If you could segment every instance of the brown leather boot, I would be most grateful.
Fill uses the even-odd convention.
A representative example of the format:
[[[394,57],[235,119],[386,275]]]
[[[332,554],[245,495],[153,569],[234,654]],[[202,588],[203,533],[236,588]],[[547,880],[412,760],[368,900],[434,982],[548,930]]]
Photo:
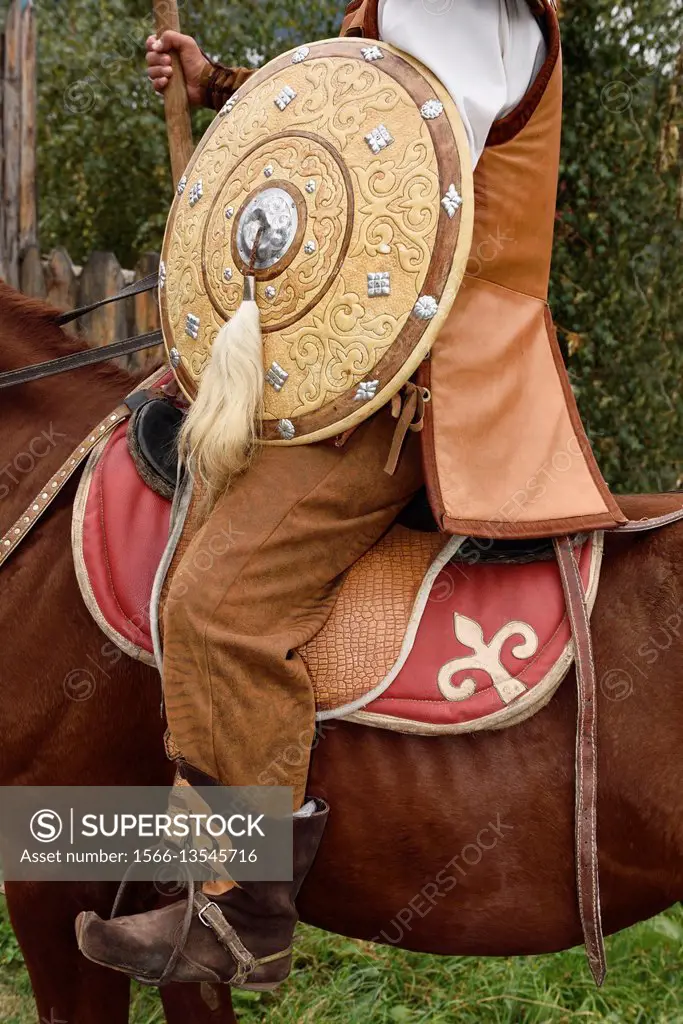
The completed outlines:
[[[264,991],[274,989],[288,977],[291,966],[293,933],[298,917],[294,901],[315,857],[329,811],[325,801],[316,800],[316,811],[307,817],[294,817],[293,882],[243,882],[223,895],[211,898],[191,887],[186,900],[147,913],[104,921],[95,912],[82,912],[75,921],[78,947],[89,960],[122,972],[147,985],[161,985],[171,982],[199,982],[228,983],[238,988]]]

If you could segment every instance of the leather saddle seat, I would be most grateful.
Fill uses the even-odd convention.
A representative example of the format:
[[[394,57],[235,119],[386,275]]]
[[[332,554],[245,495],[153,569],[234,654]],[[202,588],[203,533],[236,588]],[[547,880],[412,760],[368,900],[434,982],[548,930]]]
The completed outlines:
[[[177,440],[184,414],[182,409],[166,398],[153,398],[136,410],[130,420],[127,433],[127,438],[130,454],[143,481],[157,493],[169,499],[173,499],[178,475],[178,461]]]

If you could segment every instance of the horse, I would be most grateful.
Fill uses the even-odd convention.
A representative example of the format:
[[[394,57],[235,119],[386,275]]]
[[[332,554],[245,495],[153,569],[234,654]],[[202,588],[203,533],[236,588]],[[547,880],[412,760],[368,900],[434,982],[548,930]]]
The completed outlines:
[[[542,954],[574,947],[582,938],[574,865],[574,758],[577,706],[573,669],[551,702],[524,723],[505,730],[452,737],[424,737],[384,731],[342,721],[326,722],[312,755],[309,792],[330,802],[331,814],[319,853],[298,900],[302,920],[331,932],[426,953],[483,957]],[[682,522],[656,532],[606,536],[602,580],[592,620],[598,679],[598,832],[604,930],[611,934],[666,909],[683,896],[683,817],[678,813],[683,782],[683,644]],[[70,553],[71,485],[4,567],[0,606],[4,665],[0,687],[4,724],[0,756],[0,785],[147,785],[171,780],[162,745],[158,675],[147,667],[114,654],[81,604]],[[82,908],[108,914],[114,896],[109,884],[7,884],[7,897],[12,922],[27,963],[40,1014],[78,1024],[124,1024],[128,1011],[127,979],[79,959],[72,922]],[[81,438],[131,389],[131,379],[119,369],[105,365],[56,380],[39,381],[4,392],[0,441],[0,526],[3,532]],[[0,284],[0,372],[76,350],[77,344],[55,325],[55,311]],[[169,1022],[234,1021],[227,989],[212,993],[215,1009],[210,1009],[194,986],[172,986],[161,992]]]
[[[155,670],[118,654],[105,639],[82,605],[70,551],[70,521],[74,487],[67,486],[45,518],[3,569],[0,620],[3,636],[3,728],[0,746],[0,785],[171,785],[174,771],[164,754],[159,678]],[[26,962],[40,1018],[80,1024],[124,1024],[128,1020],[129,984],[125,977],[90,964],[76,949],[73,921],[80,910],[95,906],[108,915],[115,893],[110,885],[30,884],[6,882],[6,897],[10,917]],[[82,438],[136,384],[132,377],[109,362],[52,380],[37,381],[2,393],[0,513],[3,522],[14,522],[35,492],[58,468]],[[55,324],[57,312],[0,284],[0,368],[7,370],[76,351],[79,345]],[[161,994],[168,1024],[215,1024],[234,1021],[228,992],[220,995],[220,1005],[211,1010],[198,987],[173,985]]]

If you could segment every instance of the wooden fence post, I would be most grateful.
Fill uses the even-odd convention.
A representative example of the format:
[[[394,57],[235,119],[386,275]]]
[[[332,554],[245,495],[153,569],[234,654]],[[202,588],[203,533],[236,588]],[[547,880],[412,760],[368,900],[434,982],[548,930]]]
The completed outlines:
[[[24,253],[37,243],[36,173],[36,42],[34,13],[32,0],[12,0],[7,13],[3,43],[2,76],[0,80],[2,95],[2,169],[1,178],[3,215],[0,224],[0,273],[13,287],[19,287],[21,280],[21,261]]]
[[[62,247],[57,247],[50,253],[45,265],[46,289],[46,296],[49,303],[61,310],[65,311],[74,309],[77,305],[78,291],[78,279],[71,259],[67,251]],[[64,328],[71,334],[78,334],[78,324],[74,322]]]
[[[7,280],[14,287],[19,287],[19,229],[21,138],[21,0],[12,0],[6,18],[3,78],[3,129],[4,187],[3,203],[5,214],[5,255]]]
[[[135,297],[131,302],[133,306],[133,317],[129,330],[129,334],[141,334],[158,329],[160,325],[157,290],[142,293]],[[156,366],[161,364],[163,357],[163,346],[158,346],[129,356],[128,369],[135,373],[144,371],[151,372]],[[158,271],[160,260],[158,253],[145,253],[139,260],[135,268],[134,280],[139,280],[148,275]]]
[[[36,147],[37,89],[36,29],[34,11],[31,0],[23,0],[21,15],[21,134],[20,138],[21,152],[19,195],[19,256],[20,262],[29,248],[37,244]]]
[[[6,248],[5,205],[5,137],[4,120],[5,38],[4,25],[0,35],[0,280],[8,281],[8,265]]]
[[[123,272],[116,258],[112,253],[94,252],[89,257],[81,272],[77,305],[86,305],[115,294],[123,288],[125,281]],[[82,332],[92,346],[100,346],[126,337],[127,327],[126,302],[118,302],[110,304],[83,317],[80,322]]]
[[[47,290],[44,270],[39,247],[36,242],[24,248],[20,268],[20,289],[22,293],[37,298],[46,298]]]

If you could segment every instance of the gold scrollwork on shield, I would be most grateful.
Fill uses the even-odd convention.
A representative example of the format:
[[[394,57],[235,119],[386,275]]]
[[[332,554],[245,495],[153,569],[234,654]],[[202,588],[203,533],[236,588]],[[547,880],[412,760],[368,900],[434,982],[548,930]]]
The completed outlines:
[[[473,216],[473,195],[466,136],[453,102],[438,81],[417,62],[381,43],[384,59],[371,64],[363,58],[361,41],[345,39],[309,45],[306,57],[294,63],[287,53],[253,75],[242,88],[230,111],[215,121],[200,144],[187,171],[187,186],[174,200],[163,248],[166,279],[160,297],[165,341],[179,353],[178,379],[189,397],[195,393],[217,332],[240,305],[245,271],[244,219],[252,215],[266,218],[274,240],[273,256],[255,269],[264,348],[264,374],[275,365],[265,389],[263,439],[283,443],[275,428],[278,421],[289,420],[295,432],[286,442],[299,443],[332,435],[363,419],[391,397],[424,358],[454,300],[469,251]],[[443,105],[442,116],[426,119],[421,112],[425,102],[436,97]],[[442,201],[449,188],[463,200],[460,208]]]

